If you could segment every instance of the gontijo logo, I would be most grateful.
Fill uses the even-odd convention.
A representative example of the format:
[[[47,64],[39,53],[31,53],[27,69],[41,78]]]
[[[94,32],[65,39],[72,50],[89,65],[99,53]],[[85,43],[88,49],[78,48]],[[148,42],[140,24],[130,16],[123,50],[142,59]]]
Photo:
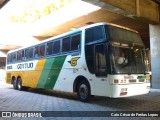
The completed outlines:
[[[30,70],[35,70],[36,66],[38,62],[38,60],[34,60],[36,61],[27,62],[17,63],[10,65],[7,66],[7,70],[10,71],[20,71],[25,70],[23,71],[27,70],[25,71]]]
[[[72,66],[76,66],[77,64],[77,60],[81,57],[77,57],[73,58],[69,61],[68,61],[71,65]]]
[[[30,63],[25,63],[19,64],[17,65],[17,69],[22,69],[29,68],[33,68],[33,63],[32,62]]]

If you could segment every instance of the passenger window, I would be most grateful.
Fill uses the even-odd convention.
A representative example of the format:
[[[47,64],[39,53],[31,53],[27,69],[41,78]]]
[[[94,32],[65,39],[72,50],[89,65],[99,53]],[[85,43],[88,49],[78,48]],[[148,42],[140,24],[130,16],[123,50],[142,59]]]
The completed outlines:
[[[29,48],[29,59],[33,58],[33,48]]]
[[[39,56],[41,56],[41,57],[45,55],[45,45],[41,45],[40,47],[40,51]]]
[[[22,50],[22,59],[20,60],[25,60],[25,57],[24,50]]]
[[[12,58],[11,59],[11,54],[8,54],[7,58],[7,62],[10,63]]]
[[[51,43],[47,43],[47,53],[45,54],[49,55],[52,55],[53,43],[54,42],[49,42]]]
[[[70,51],[70,37],[66,37],[68,38],[64,38],[62,44],[62,52],[66,52]]]
[[[72,36],[71,43],[71,50],[76,50],[80,49],[80,45],[81,35],[80,34]]]
[[[98,26],[96,27],[92,27],[94,28],[87,29],[85,35],[86,35],[85,38],[85,42],[86,44],[91,42],[95,42],[97,40],[101,40],[105,38],[105,35],[103,30],[103,26]]]
[[[25,59],[26,59],[30,58],[28,57],[29,55],[29,51],[28,53],[29,49],[26,49],[25,52]]]
[[[18,61],[22,60],[22,51],[18,51],[17,54],[17,59]]]
[[[34,56],[36,59],[39,55],[39,46],[36,46],[35,48],[35,52]]]
[[[16,53],[12,53],[12,62],[15,62],[17,60]]]
[[[60,41],[55,41],[53,44],[53,54],[56,54],[60,52]]]
[[[25,55],[26,59],[30,59],[33,58],[33,48],[29,48],[25,50]]]
[[[17,54],[17,59],[18,61],[23,60],[24,60],[24,50],[20,50],[22,51],[18,51]]]

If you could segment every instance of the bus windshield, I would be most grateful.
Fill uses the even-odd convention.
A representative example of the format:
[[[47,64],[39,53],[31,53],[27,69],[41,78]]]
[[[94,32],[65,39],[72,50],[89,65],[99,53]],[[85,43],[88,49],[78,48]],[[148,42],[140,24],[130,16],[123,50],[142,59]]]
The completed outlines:
[[[112,74],[144,74],[145,72],[145,66],[144,61],[145,55],[142,48],[138,47],[130,47],[114,46],[112,44],[111,48],[110,55],[111,68]]]

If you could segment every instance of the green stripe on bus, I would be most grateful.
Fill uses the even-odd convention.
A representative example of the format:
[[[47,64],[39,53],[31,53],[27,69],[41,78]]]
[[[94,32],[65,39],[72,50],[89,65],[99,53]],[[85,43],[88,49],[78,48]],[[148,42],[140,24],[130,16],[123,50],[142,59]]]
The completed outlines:
[[[46,81],[45,88],[48,89],[53,89],[54,87],[60,72],[62,68],[64,62],[66,58],[66,56],[63,56],[55,58],[54,62],[53,63],[52,68],[50,72],[48,77],[50,78],[50,79]]]
[[[53,61],[54,63],[55,58],[50,58],[52,59],[47,59],[45,64],[44,65],[44,69],[43,67],[42,73],[39,80],[37,87],[38,88],[44,88],[46,81],[48,77],[50,71],[52,67]]]
[[[47,59],[43,70],[38,84],[38,88],[40,88],[53,89],[58,77],[61,70],[64,62],[66,58],[66,56],[60,56],[62,57],[51,58]]]

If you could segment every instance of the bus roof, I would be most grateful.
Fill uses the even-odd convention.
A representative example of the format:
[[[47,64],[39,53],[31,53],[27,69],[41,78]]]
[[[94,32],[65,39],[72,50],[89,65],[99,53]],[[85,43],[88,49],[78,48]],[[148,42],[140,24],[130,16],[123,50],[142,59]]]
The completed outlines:
[[[101,25],[108,25],[120,28],[128,30],[133,32],[138,33],[137,31],[129,28],[114,24],[110,23],[102,22],[98,23],[96,23],[84,26],[71,31],[58,35],[44,40],[39,42],[39,43],[34,44],[29,46],[18,48],[20,49],[10,50],[7,54],[12,52],[27,48],[37,45],[47,42],[49,42],[51,40],[57,39],[61,37],[65,37],[66,35],[70,35],[75,33],[80,32],[83,30],[93,27]]]

